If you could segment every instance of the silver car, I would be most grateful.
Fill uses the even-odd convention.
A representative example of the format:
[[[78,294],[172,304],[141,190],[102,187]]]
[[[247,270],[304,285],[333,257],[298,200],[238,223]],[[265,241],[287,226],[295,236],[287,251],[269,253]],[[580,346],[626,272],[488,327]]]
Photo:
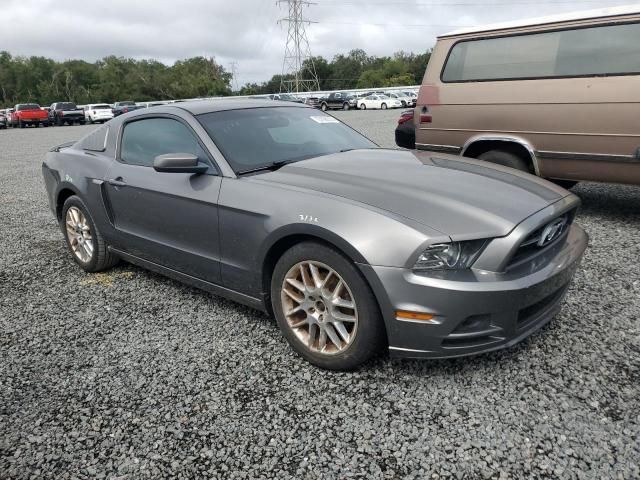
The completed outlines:
[[[75,143],[55,147],[44,160],[43,172],[51,208],[60,224],[73,260],[89,273],[107,269],[123,259],[275,315],[282,332],[295,351],[315,365],[330,369],[354,369],[387,347],[393,356],[433,358],[469,355],[510,346],[536,331],[557,313],[588,241],[585,232],[573,222],[579,203],[578,197],[551,183],[513,169],[444,154],[383,149],[330,115],[301,104],[243,99],[187,102],[131,112],[117,117]]]

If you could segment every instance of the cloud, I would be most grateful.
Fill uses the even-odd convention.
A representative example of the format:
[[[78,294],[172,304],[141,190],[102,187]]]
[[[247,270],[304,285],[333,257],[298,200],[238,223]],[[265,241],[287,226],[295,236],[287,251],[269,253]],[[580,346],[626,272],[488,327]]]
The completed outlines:
[[[238,61],[239,83],[268,80],[274,73],[280,73],[286,37],[286,21],[279,25],[277,20],[287,15],[286,4],[278,6],[274,0],[173,0],[0,0],[3,23],[1,48],[15,55],[42,55],[60,60],[78,58],[92,61],[110,55],[138,58],[154,58],[166,63],[196,55],[213,56],[229,70],[229,62]],[[357,47],[373,55],[389,55],[399,50],[421,52],[433,46],[436,36],[464,25],[474,25],[621,4],[626,1],[514,0],[346,0],[316,0],[316,4],[305,8],[305,16],[317,22],[306,26],[312,54],[329,58]]]

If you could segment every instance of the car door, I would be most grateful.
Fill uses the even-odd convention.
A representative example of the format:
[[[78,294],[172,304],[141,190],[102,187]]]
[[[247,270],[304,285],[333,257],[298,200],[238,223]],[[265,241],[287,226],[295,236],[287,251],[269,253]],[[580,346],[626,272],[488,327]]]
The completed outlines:
[[[149,115],[141,118],[137,117],[123,124],[119,137],[116,160],[105,178],[107,204],[116,233],[118,247],[133,255],[206,281],[219,283],[220,275],[218,219],[218,198],[221,180],[214,162],[197,135],[185,120],[171,115]],[[169,153],[187,153],[196,155],[201,162],[210,166],[205,174],[180,173],[162,173],[154,170],[153,163],[156,156]]]

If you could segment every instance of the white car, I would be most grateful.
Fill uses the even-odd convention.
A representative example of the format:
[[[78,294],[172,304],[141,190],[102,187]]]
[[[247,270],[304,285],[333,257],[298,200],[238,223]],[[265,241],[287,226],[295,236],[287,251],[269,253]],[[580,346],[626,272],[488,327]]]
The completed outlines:
[[[406,95],[402,92],[389,92],[385,94],[391,98],[393,98],[398,99],[401,103],[401,107],[413,106],[412,103],[412,99]]]
[[[358,107],[363,110],[370,109],[378,109],[397,108],[402,107],[402,103],[397,99],[391,98],[385,95],[379,94],[373,94],[358,100]]]
[[[105,104],[89,104],[84,106],[84,110],[85,118],[88,122],[92,124],[98,122],[103,123],[113,118],[114,116],[111,105]]]

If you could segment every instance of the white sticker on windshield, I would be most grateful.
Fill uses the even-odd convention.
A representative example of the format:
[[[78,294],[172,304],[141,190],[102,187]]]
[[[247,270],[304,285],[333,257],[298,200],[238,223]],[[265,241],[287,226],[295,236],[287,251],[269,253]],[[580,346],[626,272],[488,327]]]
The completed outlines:
[[[310,116],[310,118],[314,121],[318,123],[339,123],[339,121],[331,116],[326,115],[324,116]]]

